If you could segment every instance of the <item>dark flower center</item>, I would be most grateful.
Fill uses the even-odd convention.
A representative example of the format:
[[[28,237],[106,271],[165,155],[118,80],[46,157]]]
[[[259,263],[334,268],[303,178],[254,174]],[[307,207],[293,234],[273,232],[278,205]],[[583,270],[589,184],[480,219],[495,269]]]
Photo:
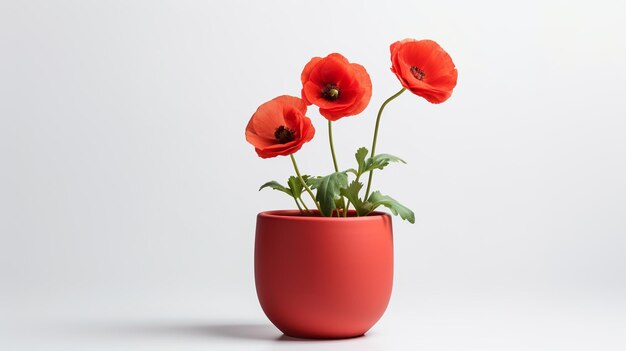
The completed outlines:
[[[322,92],[322,96],[325,100],[330,101],[334,101],[338,99],[340,95],[340,91],[336,84],[328,84],[323,88]]]
[[[425,73],[423,70],[415,66],[411,66],[410,71],[416,79],[420,80],[420,81],[424,79],[426,74]]]
[[[276,139],[279,143],[284,144],[294,140],[295,138],[295,132],[292,130],[284,126],[280,126],[275,130],[274,135]]]

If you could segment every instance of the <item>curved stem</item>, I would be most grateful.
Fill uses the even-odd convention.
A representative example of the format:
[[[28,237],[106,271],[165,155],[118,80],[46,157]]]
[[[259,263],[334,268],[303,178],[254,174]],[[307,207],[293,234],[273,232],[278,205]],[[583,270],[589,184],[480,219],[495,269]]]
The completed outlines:
[[[320,207],[317,201],[316,200],[314,195],[302,177],[297,165],[295,158],[291,153],[290,157],[296,173],[301,182],[308,194],[309,194],[320,213],[321,214],[322,212]]]
[[[306,211],[306,212],[310,212],[310,211],[306,204],[301,197],[298,197],[298,198],[302,204],[302,205]]]
[[[303,213],[303,210],[298,201],[296,197],[294,197],[294,200],[301,214]]]
[[[339,172],[338,164],[337,161],[335,153],[334,146],[332,130],[332,121],[328,120],[328,131],[330,148],[334,167],[335,172]],[[343,206],[344,216],[346,212],[347,214],[347,207]],[[340,217],[340,213],[338,208],[337,211],[337,217]],[[349,207],[349,203],[348,201],[348,205]]]
[[[336,158],[334,147],[332,129],[332,121],[328,120],[328,132],[330,148],[334,167],[335,172],[338,172],[338,164]]]
[[[402,88],[401,90],[384,101],[379,110],[377,116],[372,146],[371,150],[370,157],[374,157],[376,147],[379,128],[380,121],[381,119],[382,113],[387,104],[403,93],[407,88]],[[366,201],[369,195],[373,176],[373,169],[369,173],[368,182],[364,200]]]

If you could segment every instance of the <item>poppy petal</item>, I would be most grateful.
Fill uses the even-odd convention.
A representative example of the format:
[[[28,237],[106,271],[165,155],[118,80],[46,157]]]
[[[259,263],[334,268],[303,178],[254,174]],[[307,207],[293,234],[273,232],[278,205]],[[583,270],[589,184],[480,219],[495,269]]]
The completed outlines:
[[[306,108],[306,104],[303,100],[296,97],[288,96],[280,96],[261,105],[253,115],[247,125],[246,130],[246,140],[255,147],[255,150],[260,157],[267,158],[292,154],[300,149],[304,143],[310,141],[314,134],[314,128],[309,118],[305,116]],[[277,129],[282,126],[287,128],[292,134],[288,142],[282,142],[275,135]]]
[[[431,40],[425,40],[406,39],[393,43],[390,47],[391,59],[392,65],[391,70],[397,77],[403,86],[415,94],[424,98],[431,103],[440,103],[446,100],[450,97],[457,82],[457,71],[453,62],[448,53],[435,42]],[[417,72],[421,75],[416,77]]]
[[[305,67],[301,75],[302,83],[302,98],[309,104],[314,104],[319,107],[321,116],[333,121],[343,117],[354,115],[363,111],[370,101],[372,87],[369,75],[363,66],[349,62],[345,57],[337,53],[333,53],[323,58],[313,58]],[[339,95],[332,99],[324,96],[324,89],[328,89],[330,84],[339,91]]]
[[[307,110],[307,106],[305,102],[301,99],[293,96],[283,95],[272,100],[280,103],[284,106],[291,106],[295,108],[302,113],[305,114]]]

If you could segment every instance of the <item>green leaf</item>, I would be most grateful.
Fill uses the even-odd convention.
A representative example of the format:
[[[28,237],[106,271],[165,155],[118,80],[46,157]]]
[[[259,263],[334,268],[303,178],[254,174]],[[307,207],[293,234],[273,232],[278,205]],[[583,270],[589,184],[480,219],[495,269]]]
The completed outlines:
[[[317,188],[321,182],[322,178],[323,177],[317,176],[309,178],[306,181],[307,185],[312,189],[317,189]]]
[[[289,195],[289,196],[293,196],[292,191],[288,188],[282,185],[276,181],[270,181],[260,186],[259,191],[265,188],[271,188],[285,193]]]
[[[288,185],[293,197],[297,198],[301,198],[300,197],[304,189],[304,187],[302,183],[298,177],[294,176],[290,176],[288,180]],[[308,175],[303,175],[302,177],[305,183],[310,176]]]
[[[346,172],[336,172],[329,175],[322,177],[309,178],[307,181],[313,189],[317,189],[316,196],[316,200],[319,202],[321,211],[324,216],[331,216],[333,211],[336,207],[335,200],[339,197],[341,188],[346,188],[348,184],[348,177]]]
[[[411,223],[415,223],[415,217],[413,212],[408,208],[402,205],[394,199],[387,195],[383,195],[378,191],[374,191],[370,196],[368,200],[373,206],[375,210],[375,208],[381,205],[386,207],[391,210],[394,215],[399,215],[403,219],[407,220]]]
[[[345,170],[345,172],[353,173],[355,176],[359,176],[358,171],[353,168],[348,168],[350,169]]]
[[[363,173],[376,169],[382,169],[387,166],[391,162],[396,162],[407,163],[399,157],[388,154],[378,154],[373,157],[369,158],[365,161],[365,168]]]
[[[364,203],[359,197],[359,193],[363,186],[363,183],[355,181],[351,182],[347,188],[340,189],[340,194],[348,199],[353,205],[359,216],[363,216],[369,214],[373,209],[372,203],[366,202]]]
[[[335,208],[338,209],[344,209],[346,205],[345,200],[343,197],[339,196],[340,197],[335,198]]]
[[[365,171],[365,159],[368,153],[368,149],[364,147],[360,147],[355,154],[355,158],[356,158],[358,166],[358,172],[357,176],[364,173]]]

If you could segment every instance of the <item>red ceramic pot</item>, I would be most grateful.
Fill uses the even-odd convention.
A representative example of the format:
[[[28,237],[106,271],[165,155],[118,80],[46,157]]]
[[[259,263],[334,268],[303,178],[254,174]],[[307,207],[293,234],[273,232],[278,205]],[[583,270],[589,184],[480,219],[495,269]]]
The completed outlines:
[[[263,310],[272,323],[286,335],[303,338],[345,338],[363,335],[381,318],[388,304],[391,294],[393,278],[393,240],[391,215],[379,212],[363,217],[332,218],[300,215],[299,211],[286,210],[262,212],[257,217],[255,248],[255,277],[257,294]]]

